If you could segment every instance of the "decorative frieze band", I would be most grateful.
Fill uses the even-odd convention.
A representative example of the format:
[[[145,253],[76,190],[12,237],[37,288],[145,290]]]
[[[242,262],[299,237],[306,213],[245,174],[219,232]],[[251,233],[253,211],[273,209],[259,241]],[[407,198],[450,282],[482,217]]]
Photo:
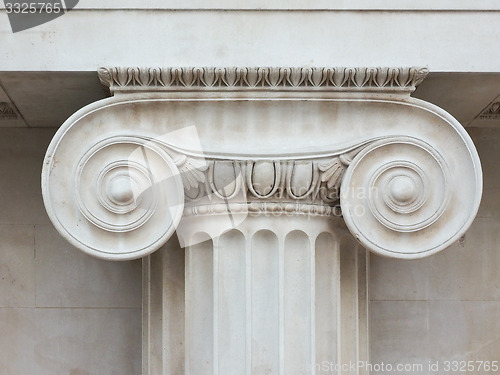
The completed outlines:
[[[207,159],[203,162],[196,158],[186,157],[178,165],[184,185],[187,202],[195,202],[205,197],[217,199],[230,200],[242,193],[249,200],[283,200],[321,202],[326,204],[337,201],[339,197],[338,193],[343,175],[352,158],[361,150],[363,145],[339,155],[317,158],[313,156],[293,160],[267,159],[252,160],[224,159]]]
[[[428,69],[415,67],[405,68],[371,68],[367,67],[349,68],[326,67],[272,68],[262,67],[250,68],[246,67],[242,68],[233,67],[229,68],[204,67],[200,68],[193,67],[175,68],[110,68],[102,67],[98,72],[100,81],[109,88],[112,93],[119,92],[198,90],[272,90],[295,91],[313,90],[328,91],[389,91],[412,92],[428,73]]]

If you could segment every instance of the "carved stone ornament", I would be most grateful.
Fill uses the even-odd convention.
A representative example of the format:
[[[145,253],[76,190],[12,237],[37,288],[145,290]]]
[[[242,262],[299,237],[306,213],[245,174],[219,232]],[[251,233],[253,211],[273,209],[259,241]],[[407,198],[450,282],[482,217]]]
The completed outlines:
[[[379,254],[399,258],[420,258],[444,249],[463,235],[475,217],[482,193],[482,174],[477,152],[465,129],[447,112],[427,102],[409,96],[428,70],[417,68],[102,68],[98,76],[115,96],[88,105],[71,116],[59,129],[48,149],[42,173],[43,198],[50,218],[60,233],[79,249],[100,258],[122,260],[143,257],[161,247],[176,230],[181,242],[186,242],[201,217],[210,216],[214,221],[228,219],[218,228],[219,234],[249,216],[266,215],[343,217],[351,233],[368,249]]]
[[[394,91],[399,92],[412,92],[428,73],[426,68],[285,68],[236,68],[176,68],[151,68],[147,69],[131,68],[101,68],[98,73],[102,84],[110,88],[111,92],[144,92],[193,90],[237,90],[242,89],[247,91],[270,90],[293,91],[300,92],[310,90],[335,91],[348,91],[353,89]]]

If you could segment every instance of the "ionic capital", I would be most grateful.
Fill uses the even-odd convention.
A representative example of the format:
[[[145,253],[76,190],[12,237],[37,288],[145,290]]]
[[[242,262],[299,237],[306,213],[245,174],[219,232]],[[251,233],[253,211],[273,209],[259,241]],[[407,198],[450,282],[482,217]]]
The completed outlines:
[[[463,235],[475,217],[482,192],[482,177],[479,159],[473,144],[463,127],[449,114],[434,105],[411,97],[411,93],[425,76],[427,69],[411,68],[102,68],[99,73],[101,80],[115,96],[83,107],[62,125],[48,149],[42,175],[43,196],[47,211],[56,228],[75,246],[92,255],[107,259],[132,259],[148,255],[163,245],[177,229],[190,228],[186,223],[200,223],[200,217],[221,221],[220,233],[252,216],[261,215],[343,217],[351,233],[367,248],[379,254],[402,258],[420,258],[444,249]]]

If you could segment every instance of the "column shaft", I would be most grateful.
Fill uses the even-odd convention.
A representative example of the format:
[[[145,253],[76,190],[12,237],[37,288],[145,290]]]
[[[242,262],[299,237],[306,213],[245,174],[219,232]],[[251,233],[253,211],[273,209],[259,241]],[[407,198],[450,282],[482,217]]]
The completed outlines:
[[[344,370],[337,374],[355,374],[345,364],[368,360],[367,341],[367,255],[345,231],[342,223],[336,219],[301,217],[292,220],[282,217],[250,217],[241,226],[213,239],[204,239],[201,233],[198,242],[182,251],[174,240],[144,261],[144,373],[149,375],[158,374],[284,374],[332,374],[344,364]]]

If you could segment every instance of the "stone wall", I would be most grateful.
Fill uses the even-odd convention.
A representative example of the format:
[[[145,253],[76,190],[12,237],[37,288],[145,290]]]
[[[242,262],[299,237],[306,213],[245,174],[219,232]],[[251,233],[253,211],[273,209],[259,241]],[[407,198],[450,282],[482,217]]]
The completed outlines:
[[[66,374],[71,375],[136,375],[140,373],[141,343],[141,261],[117,263],[97,260],[73,248],[56,232],[45,213],[40,190],[40,173],[44,155],[49,142],[54,133],[54,129],[5,129],[0,129],[0,352],[0,374],[5,375],[35,374],[40,375]]]

